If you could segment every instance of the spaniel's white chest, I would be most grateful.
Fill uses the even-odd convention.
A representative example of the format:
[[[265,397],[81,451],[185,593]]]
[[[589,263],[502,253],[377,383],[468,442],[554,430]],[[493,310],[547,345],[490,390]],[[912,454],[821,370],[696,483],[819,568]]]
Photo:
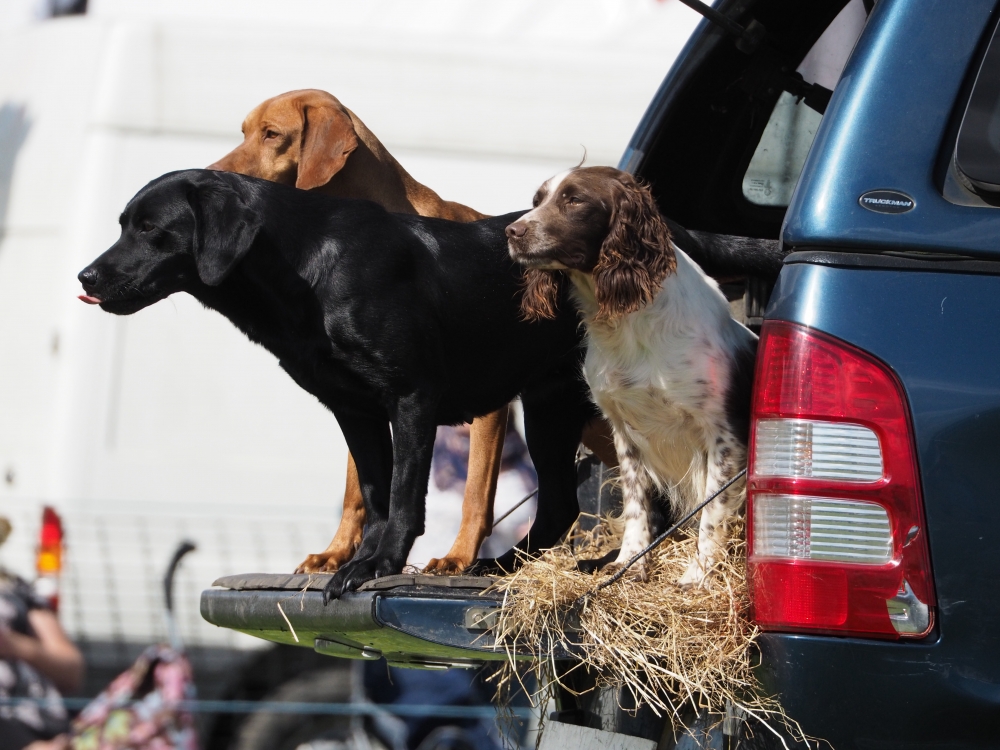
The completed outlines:
[[[704,412],[711,411],[725,390],[728,371],[724,354],[706,340],[695,336],[659,342],[653,347],[629,347],[627,352],[591,335],[584,367],[585,377],[599,406],[617,412],[635,428],[637,422],[655,418],[659,420],[693,418]]]
[[[633,430],[648,434],[667,425],[694,419],[697,405],[702,398],[691,398],[691,389],[684,386],[678,387],[673,378],[665,377],[666,373],[660,373],[661,377],[649,377],[652,373],[623,370],[611,367],[587,366],[584,371],[596,404],[615,422],[626,425]],[[592,360],[588,355],[588,366]]]

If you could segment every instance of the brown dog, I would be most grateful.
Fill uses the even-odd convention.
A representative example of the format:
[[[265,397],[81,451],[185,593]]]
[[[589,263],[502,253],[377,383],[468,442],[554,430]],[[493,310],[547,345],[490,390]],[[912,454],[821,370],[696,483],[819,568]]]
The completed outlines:
[[[442,200],[435,192],[413,179],[382,145],[361,120],[330,94],[319,90],[291,91],[263,102],[248,115],[243,124],[244,143],[208,168],[240,173],[339,197],[373,200],[391,211],[471,222],[486,216],[462,204]],[[427,569],[443,572],[460,572],[475,560],[483,539],[491,533],[493,504],[507,420],[507,408],[474,420],[471,428],[470,462],[460,530],[452,548],[444,558],[432,560]],[[333,572],[352,557],[361,540],[365,514],[355,461],[349,455],[343,515],[334,539],[323,553],[309,555],[296,572]]]
[[[415,214],[465,222],[488,218],[483,214],[462,204],[443,200],[432,190],[411,177],[356,115],[329,93],[318,90],[299,90],[285,93],[261,103],[246,118],[242,127],[245,142],[208,168],[239,173],[343,198],[366,199],[378,203],[391,212]]]
[[[243,122],[244,143],[208,168],[239,173],[338,197],[372,200],[390,211],[468,222],[487,216],[461,204],[447,201],[411,177],[355,114],[329,93],[318,90],[298,90],[279,95],[258,105]],[[459,573],[474,562],[483,540],[492,532],[493,506],[508,415],[506,408],[474,420],[470,432],[470,458],[459,533],[447,556],[429,561],[428,572]],[[333,572],[352,557],[361,540],[365,514],[357,471],[353,458],[349,456],[343,514],[340,525],[326,551],[309,555],[296,572]],[[607,423],[600,420],[585,427],[584,443],[609,465],[618,464]]]

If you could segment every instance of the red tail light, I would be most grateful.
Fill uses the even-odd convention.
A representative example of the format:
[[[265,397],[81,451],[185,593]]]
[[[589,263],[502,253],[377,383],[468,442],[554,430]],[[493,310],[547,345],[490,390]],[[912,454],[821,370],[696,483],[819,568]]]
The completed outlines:
[[[751,426],[748,492],[748,571],[756,621],[763,630],[816,632],[885,638],[922,637],[932,630],[935,600],[909,412],[901,384],[888,367],[864,352],[828,335],[794,324],[770,321],[764,323],[759,348]]]
[[[44,506],[42,521],[36,557],[36,568],[38,576],[35,582],[35,591],[49,601],[54,610],[58,610],[59,598],[59,578],[62,568],[62,562],[64,539],[62,521],[57,512],[51,506]]]

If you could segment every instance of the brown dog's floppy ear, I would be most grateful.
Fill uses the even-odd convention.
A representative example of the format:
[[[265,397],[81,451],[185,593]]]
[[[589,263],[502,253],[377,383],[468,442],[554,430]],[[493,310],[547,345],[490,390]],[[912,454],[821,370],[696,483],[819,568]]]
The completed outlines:
[[[358,147],[358,138],[351,118],[343,109],[330,106],[307,106],[303,107],[303,125],[302,138],[296,183],[297,188],[308,190],[324,185],[338,172],[343,168],[348,157]]]
[[[195,217],[195,229],[193,241],[193,252],[200,280],[208,286],[216,286],[222,283],[249,250],[261,227],[261,221],[257,215],[247,204],[236,188],[225,180],[221,178],[196,185],[189,198]]]
[[[620,179],[613,206],[609,232],[602,245],[597,264],[593,270],[598,306],[597,319],[613,319],[640,309],[655,297],[667,275],[675,271],[676,263],[669,230],[648,187],[635,180],[631,175],[623,174]]]
[[[546,319],[555,319],[557,312],[557,307],[563,276],[560,271],[552,271],[533,268],[529,268],[524,273],[524,288],[521,301],[521,306],[523,318],[530,322]]]

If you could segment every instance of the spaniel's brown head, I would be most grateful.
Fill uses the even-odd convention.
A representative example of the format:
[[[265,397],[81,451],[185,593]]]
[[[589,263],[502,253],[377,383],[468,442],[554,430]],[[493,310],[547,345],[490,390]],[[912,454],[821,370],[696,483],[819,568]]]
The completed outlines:
[[[525,292],[522,298],[522,311],[528,320],[554,317],[563,270],[570,269],[592,274],[595,285],[599,319],[612,319],[636,311],[654,298],[667,275],[675,271],[676,261],[667,226],[648,187],[627,173],[608,167],[575,168],[554,177],[541,186],[535,195],[532,210],[506,228],[511,257],[527,267]]]

